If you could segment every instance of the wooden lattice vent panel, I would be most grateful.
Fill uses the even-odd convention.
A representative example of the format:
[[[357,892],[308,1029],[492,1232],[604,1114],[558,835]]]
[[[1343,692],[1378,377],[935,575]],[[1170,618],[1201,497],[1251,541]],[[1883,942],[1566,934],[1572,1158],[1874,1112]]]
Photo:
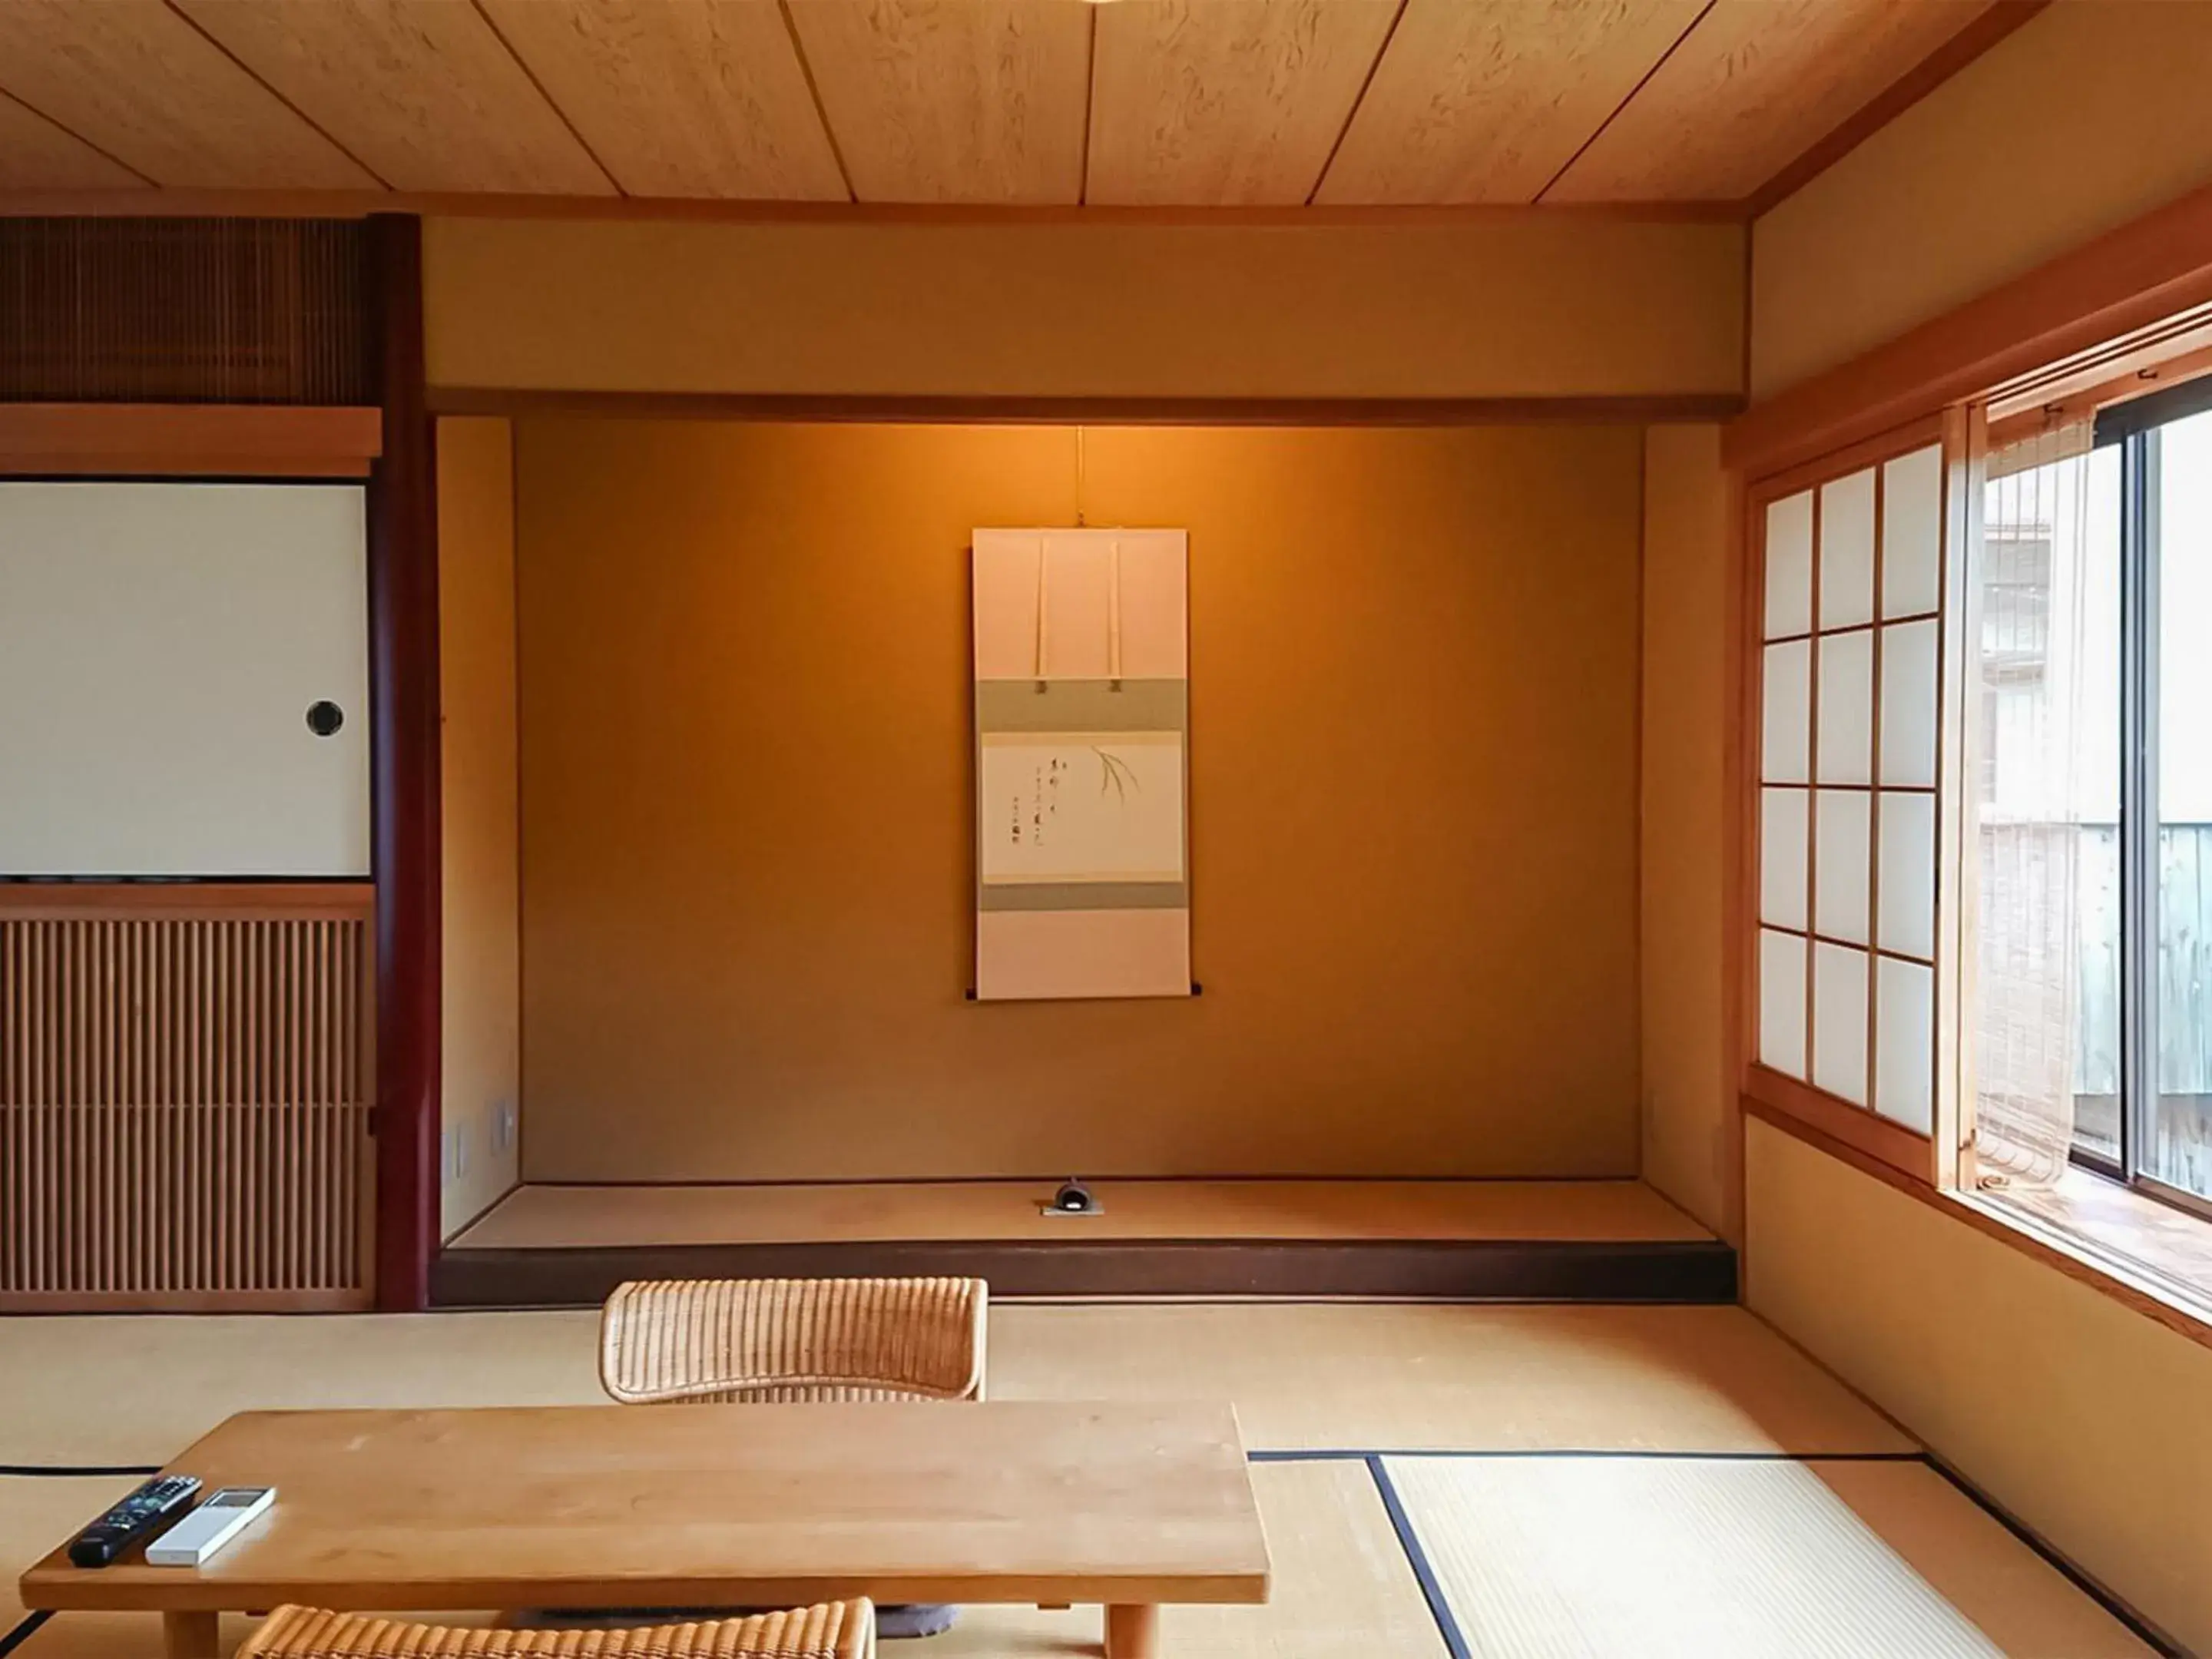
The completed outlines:
[[[371,1043],[368,890],[364,886],[273,897],[183,888],[164,901],[19,887],[0,891],[0,1308],[343,1309],[369,1303]]]
[[[0,219],[0,402],[180,402],[363,404],[375,401],[362,223],[344,221],[98,217]]]

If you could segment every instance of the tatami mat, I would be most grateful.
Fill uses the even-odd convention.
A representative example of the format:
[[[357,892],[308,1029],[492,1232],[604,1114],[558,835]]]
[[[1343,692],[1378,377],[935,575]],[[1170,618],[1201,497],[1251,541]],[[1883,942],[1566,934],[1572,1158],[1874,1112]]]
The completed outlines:
[[[1276,1594],[1263,1607],[1172,1607],[1163,1619],[1169,1650],[1182,1659],[1340,1659],[1354,1654],[1389,1655],[1394,1659],[1444,1659],[1447,1650],[1364,1463],[1267,1464],[1254,1468],[1254,1482],[1273,1559]],[[1097,1655],[1102,1617],[1096,1607],[1049,1612],[1024,1606],[964,1608],[959,1626],[947,1638],[889,1650],[916,1659],[1049,1659],[1050,1656]],[[9,1569],[6,1589],[0,1593],[0,1637],[21,1616],[14,1601],[14,1575],[135,1483],[131,1480],[0,1480],[0,1562]],[[25,1659],[154,1659],[161,1648],[157,1621],[144,1616],[68,1613],[52,1620],[21,1650]],[[251,1620],[226,1620],[226,1649],[244,1637]]]
[[[1470,1653],[1486,1659],[1767,1659],[1781,1654],[1797,1659],[2100,1659],[2150,1650],[1929,1467],[1919,1462],[1833,1463],[1676,1458],[1458,1458],[1389,1457],[1383,1463]]]
[[[1382,1461],[1468,1653],[1481,1659],[1765,1659],[1786,1653],[1795,1659],[2112,1659],[2150,1651],[1923,1462],[1397,1455]],[[1258,1463],[1253,1478],[1274,1561],[1274,1596],[1265,1607],[1171,1607],[1164,1620],[1168,1650],[1185,1659],[1335,1659],[1352,1655],[1440,1659],[1450,1652],[1364,1459]],[[131,1479],[0,1478],[0,1637],[17,1624],[14,1575],[135,1484]],[[1098,1652],[1099,1610],[976,1606],[948,1638],[892,1652],[949,1659],[1048,1659]],[[19,1651],[24,1659],[153,1659],[161,1650],[157,1622],[144,1615],[66,1613],[38,1628]],[[242,1639],[252,1620],[225,1620],[224,1651]]]
[[[1273,1455],[1253,1471],[1275,1563],[1275,1600],[1265,1608],[1174,1608],[1165,1620],[1170,1650],[1189,1659],[1330,1659],[1353,1654],[1428,1659],[1450,1651],[1364,1457],[1317,1453],[1484,1451],[1524,1455],[1391,1455],[1382,1459],[1470,1654],[1505,1656],[1850,1654],[1875,1659],[2007,1652],[2035,1659],[2087,1659],[2142,1651],[2117,1624],[1921,1462],[1790,1462],[1776,1453],[1894,1455],[1916,1449],[1896,1429],[1741,1310],[1722,1308],[1182,1304],[1000,1307],[993,1312],[991,1386],[998,1398],[1226,1398],[1237,1402],[1249,1444]],[[233,1412],[251,1407],[560,1402],[597,1401],[594,1314],[562,1312],[382,1317],[19,1318],[0,1322],[0,1464],[157,1464]],[[133,1478],[0,1476],[0,1613],[13,1613],[14,1576],[133,1484]],[[970,1608],[958,1632],[925,1650],[951,1659],[1038,1659],[1098,1652],[1097,1609]],[[33,1632],[21,1659],[125,1659],[159,1651],[152,1620],[70,1613]],[[1573,1456],[1597,1449],[1670,1456]]]
[[[1448,1650],[1364,1462],[1266,1464],[1254,1468],[1253,1478],[1273,1562],[1273,1598],[1264,1607],[1174,1607],[1163,1614],[1164,1650],[1181,1659],[1347,1659],[1347,1656],[1389,1656],[1390,1659],[1445,1659]],[[1095,1659],[1101,1639],[1101,1615],[1096,1607],[1054,1612],[1011,1607],[972,1607],[949,1637],[927,1644],[927,1659],[1030,1659],[1073,1654]],[[926,1659],[921,1647],[901,1644],[889,1653]]]
[[[1003,1306],[992,1310],[990,1389],[1001,1398],[1228,1399],[1237,1402],[1249,1445],[1266,1449],[1592,1449],[1816,1452],[1911,1450],[1913,1443],[1837,1382],[1740,1308],[1253,1304]],[[253,1408],[598,1402],[595,1313],[563,1311],[384,1316],[17,1318],[0,1321],[0,1463],[161,1463],[235,1411]]]
[[[830,1242],[1185,1239],[1286,1239],[1358,1242],[1484,1239],[1602,1242],[1705,1242],[1713,1235],[1649,1187],[1635,1181],[1103,1181],[1093,1184],[1106,1212],[1080,1220],[1041,1214],[1054,1189],[1049,1181],[765,1185],[524,1186],[454,1240],[459,1249]]]
[[[0,1463],[64,1464],[161,1463],[234,1413],[243,1409],[587,1403],[605,1399],[597,1382],[596,1312],[398,1316],[12,1317],[0,1320]]]
[[[1571,1448],[1810,1452],[1915,1450],[1915,1443],[1833,1378],[1742,1310],[1729,1307],[1424,1306],[1351,1304],[1006,1308],[992,1312],[991,1391],[998,1397],[1229,1398],[1237,1403],[1249,1446],[1266,1449],[1460,1449]]]

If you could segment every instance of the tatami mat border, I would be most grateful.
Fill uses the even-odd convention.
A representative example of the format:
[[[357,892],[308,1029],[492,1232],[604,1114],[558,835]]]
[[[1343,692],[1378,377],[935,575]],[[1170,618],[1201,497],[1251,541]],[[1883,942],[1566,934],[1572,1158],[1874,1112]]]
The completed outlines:
[[[1389,1474],[1382,1454],[1368,1455],[1364,1460],[1392,1527],[1451,1658],[1473,1659],[1472,1651],[1413,1524]]]
[[[1676,1449],[1634,1448],[1565,1448],[1417,1449],[1334,1449],[1247,1450],[1248,1462],[1257,1463],[1372,1460],[1376,1458],[1429,1458],[1448,1460],[1644,1460],[1766,1462],[1808,1463],[1827,1462],[1929,1462],[1926,1453],[1917,1451],[1878,1451],[1796,1453],[1768,1451]]]

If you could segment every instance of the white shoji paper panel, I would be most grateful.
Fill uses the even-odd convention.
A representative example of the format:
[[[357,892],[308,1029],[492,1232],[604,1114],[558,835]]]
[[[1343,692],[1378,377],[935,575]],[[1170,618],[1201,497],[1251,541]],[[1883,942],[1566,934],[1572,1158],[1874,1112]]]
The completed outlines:
[[[1814,932],[1831,938],[1862,944],[1869,943],[1869,907],[1871,885],[1869,794],[1864,791],[1819,791],[1815,807]]]
[[[1812,1081],[1814,1085],[1857,1104],[1867,1104],[1869,958],[1867,951],[1818,942],[1814,946]]]
[[[1761,791],[1760,845],[1760,921],[1772,926],[1803,931],[1807,924],[1808,836],[1808,792],[1802,788],[1768,788]]]
[[[1931,1130],[1934,1005],[1934,975],[1930,968],[1885,957],[1877,962],[1876,1087],[1874,1103],[1880,1115],[1926,1134]]]
[[[1819,690],[1816,756],[1818,782],[1838,784],[1866,784],[1871,781],[1872,748],[1873,646],[1871,630],[1820,638],[1818,642]]]
[[[1811,632],[1812,578],[1811,567],[1813,495],[1808,490],[1771,503],[1766,509],[1765,638],[1771,639]]]
[[[1939,605],[1942,532],[1942,451],[1939,444],[1886,462],[1883,470],[1883,539],[1881,610],[1885,617],[1923,614],[1936,611]]]
[[[1808,781],[1810,759],[1810,641],[1798,641],[1765,647],[1763,656],[1762,780],[1769,782],[1802,783]]]
[[[1935,862],[1936,802],[1933,795],[1884,792],[1878,796],[1879,915],[1876,943],[1882,949],[1932,960],[1935,954]]]
[[[1802,1080],[1806,1076],[1806,940],[1798,936],[1762,929],[1759,935],[1759,1055],[1761,1064]]]
[[[1932,787],[1936,781],[1937,718],[1937,623],[1929,620],[1888,626],[1883,629],[1881,689],[1881,783],[1891,786]]]
[[[1824,630],[1862,625],[1874,620],[1875,470],[1869,468],[1823,485],[1820,490],[1820,590],[1819,627]]]

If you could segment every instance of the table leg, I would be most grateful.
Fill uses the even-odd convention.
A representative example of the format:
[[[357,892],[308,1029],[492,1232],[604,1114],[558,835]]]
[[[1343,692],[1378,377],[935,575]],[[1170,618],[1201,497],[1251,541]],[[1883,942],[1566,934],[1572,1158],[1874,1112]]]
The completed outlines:
[[[1163,1652],[1159,1638],[1160,1609],[1157,1605],[1112,1605],[1105,1609],[1105,1649],[1107,1659],[1160,1659]]]
[[[167,1659],[217,1659],[219,1645],[219,1614],[215,1612],[164,1612],[162,1616]]]

